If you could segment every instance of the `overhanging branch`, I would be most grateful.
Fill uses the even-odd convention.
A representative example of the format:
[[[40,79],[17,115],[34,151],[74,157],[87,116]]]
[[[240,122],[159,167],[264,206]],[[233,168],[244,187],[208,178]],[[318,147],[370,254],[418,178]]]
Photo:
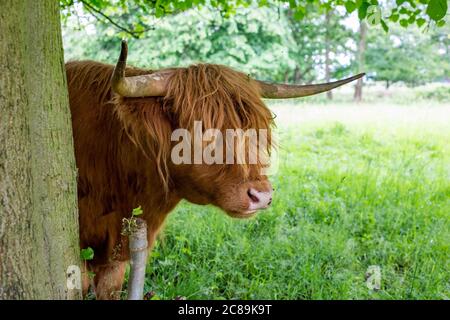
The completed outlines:
[[[138,38],[141,34],[153,29],[152,27],[148,28],[147,29],[138,31],[129,29],[129,28],[122,25],[113,20],[112,18],[105,14],[100,10],[92,5],[88,2],[84,0],[79,0],[84,6],[92,15],[93,17],[102,22],[104,22],[97,16],[99,15],[110,23],[118,29],[130,35],[134,38]]]

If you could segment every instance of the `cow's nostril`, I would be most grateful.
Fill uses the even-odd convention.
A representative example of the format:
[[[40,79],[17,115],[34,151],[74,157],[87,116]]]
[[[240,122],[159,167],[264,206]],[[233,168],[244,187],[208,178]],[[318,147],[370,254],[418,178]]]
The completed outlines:
[[[257,193],[252,189],[248,189],[247,193],[249,198],[254,202],[259,202],[259,198],[257,197],[255,193]]]
[[[264,209],[268,207],[271,204],[272,200],[272,192],[270,191],[257,191],[259,190],[253,188],[249,188],[247,191],[247,195],[248,195],[250,201],[249,206],[249,210],[255,210]]]

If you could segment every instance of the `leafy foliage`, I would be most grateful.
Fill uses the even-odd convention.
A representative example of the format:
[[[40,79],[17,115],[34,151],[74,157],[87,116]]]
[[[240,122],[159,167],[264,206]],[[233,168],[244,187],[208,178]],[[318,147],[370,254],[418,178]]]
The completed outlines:
[[[138,216],[143,214],[143,210],[142,210],[141,206],[139,206],[137,207],[132,210],[132,217]]]
[[[117,23],[116,27],[126,31],[134,37],[139,37],[150,27],[145,23],[150,15],[158,18],[169,15],[175,15],[192,8],[212,7],[216,9],[222,17],[229,17],[239,12],[238,8],[247,7],[255,4],[261,7],[277,7],[281,9],[291,8],[294,18],[300,20],[306,17],[312,12],[323,12],[334,9],[342,8],[349,13],[357,10],[359,19],[367,19],[376,14],[375,24],[382,24],[383,29],[388,30],[387,21],[406,27],[415,23],[419,26],[432,23],[442,27],[445,23],[445,16],[448,9],[447,0],[388,0],[384,1],[372,0],[331,0],[326,2],[318,0],[198,0],[135,0],[131,1],[119,0],[112,1],[98,0],[60,0],[64,15],[71,15],[73,7],[76,3],[81,3],[85,9],[98,18],[114,22],[108,18],[108,14],[119,14],[127,19],[131,10],[133,13],[132,21],[124,27]],[[378,14],[384,12],[386,14]]]
[[[348,13],[333,10],[327,26],[323,12],[310,10],[308,15],[299,20],[295,17],[297,11],[289,8],[257,7],[253,4],[239,10],[234,15],[227,18],[213,8],[205,6],[200,9],[188,10],[181,14],[171,15],[158,19],[147,17],[147,22],[153,26],[153,31],[145,33],[137,42],[132,38],[130,42],[129,63],[141,67],[158,68],[187,65],[198,62],[204,62],[224,64],[243,71],[258,79],[296,83],[308,83],[323,78],[325,63],[325,52],[327,45],[330,52],[331,78],[340,78],[355,72],[355,56],[357,33],[348,26]],[[448,37],[448,25],[441,28],[432,28],[427,32],[422,32],[415,25],[405,29],[394,25],[389,33],[382,32],[380,26],[369,26],[369,35],[366,53],[366,70],[371,79],[385,81],[389,84],[400,81],[413,85],[435,80],[443,80],[449,73],[450,62],[448,56],[450,45]],[[113,63],[117,60],[119,39],[128,35],[123,31],[119,32],[114,25],[101,23],[94,19],[78,22],[81,18],[67,17],[64,31],[65,59],[92,59]],[[124,17],[120,11],[108,13],[115,20],[121,20],[131,26],[139,9],[129,7],[129,14]]]
[[[88,248],[81,249],[80,255],[81,259],[85,261],[88,260],[92,260],[94,257],[94,250],[90,247],[86,247]]]
[[[301,80],[306,81],[314,78],[314,63],[323,48],[322,43],[309,41],[316,35],[314,29],[324,21],[317,18],[299,22],[289,17],[290,11],[279,11],[267,8],[244,8],[230,18],[223,18],[219,12],[206,8],[199,10],[190,10],[181,15],[169,16],[158,21],[153,31],[137,42],[130,41],[129,60],[131,64],[156,68],[187,65],[201,61],[205,62],[225,64],[262,79],[283,80],[288,73],[290,79],[294,79],[295,68],[304,57],[309,58],[300,65],[305,66],[305,73]],[[96,23],[95,40],[92,34],[90,38],[71,32],[65,33],[66,58],[89,58],[113,63],[117,56],[117,34],[114,27]],[[293,27],[307,31],[308,36],[302,38],[293,32]]]
[[[423,33],[414,28],[406,30],[396,27],[391,29],[390,34],[380,34],[373,31],[369,33],[368,47],[366,53],[366,67],[369,72],[369,76],[376,80],[385,81],[387,87],[396,82],[401,82],[411,85],[417,85],[436,80],[444,80],[450,73],[450,60],[448,59],[442,42],[433,39],[436,34]],[[442,48],[442,54],[438,53]]]
[[[439,21],[444,18],[448,8],[447,5],[447,0],[430,0],[427,7],[426,12],[429,17],[433,20],[435,21]]]

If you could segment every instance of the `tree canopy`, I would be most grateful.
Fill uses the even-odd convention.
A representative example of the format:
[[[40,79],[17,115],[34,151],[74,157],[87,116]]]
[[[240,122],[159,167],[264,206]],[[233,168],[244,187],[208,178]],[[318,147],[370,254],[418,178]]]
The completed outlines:
[[[450,60],[445,58],[448,54],[439,41],[435,41],[436,34],[429,35],[420,33],[417,29],[412,29],[407,31],[401,30],[397,27],[392,29],[388,36],[380,36],[375,33],[370,34],[366,56],[367,69],[372,70],[374,79],[386,82],[386,87],[396,82],[403,82],[410,85],[414,85],[421,84],[444,77],[450,73]],[[438,54],[441,49],[443,54]]]
[[[144,23],[151,27],[151,31],[141,33],[139,41],[130,41],[130,63],[141,67],[158,68],[187,65],[198,62],[204,62],[224,64],[243,71],[256,78],[290,83],[308,83],[325,77],[327,63],[331,78],[341,78],[357,71],[356,51],[359,31],[349,26],[349,14],[346,10],[331,9],[329,16],[314,7],[300,20],[295,17],[295,11],[288,6],[277,7],[252,5],[236,11],[233,15],[226,17],[213,6],[204,6],[159,18],[150,15],[142,18]],[[449,43],[447,38],[448,26],[431,28],[426,32],[416,25],[406,29],[393,23],[389,32],[383,32],[381,25],[369,27],[364,69],[370,79],[386,82],[388,86],[396,81],[414,85],[444,79],[450,71],[450,62],[448,58]],[[89,16],[89,10],[80,3],[74,14],[80,15],[80,9],[89,17],[88,21],[80,21],[87,17],[66,16],[66,26],[64,36],[66,59],[91,59],[114,63],[117,58],[118,38],[131,35],[112,24]],[[130,4],[127,15],[120,9],[104,9],[109,18],[126,26],[133,26],[141,9]]]
[[[255,5],[262,7],[276,7],[280,9],[290,9],[294,18],[298,20],[304,19],[312,12],[324,12],[335,9],[342,9],[349,13],[357,11],[359,19],[365,19],[370,24],[380,24],[386,32],[389,28],[389,24],[397,24],[403,27],[414,25],[425,28],[435,24],[440,27],[445,25],[445,18],[448,8],[447,0],[327,0],[200,0],[133,0],[129,1],[121,0],[61,0],[61,5],[66,15],[70,15],[75,3],[80,3],[89,12],[98,18],[113,24],[119,29],[134,37],[139,37],[153,27],[147,24],[149,16],[160,17],[178,13],[196,7],[201,8],[205,6],[215,8],[224,18],[237,13],[237,8]],[[117,21],[111,18],[110,15],[119,13],[129,21]]]

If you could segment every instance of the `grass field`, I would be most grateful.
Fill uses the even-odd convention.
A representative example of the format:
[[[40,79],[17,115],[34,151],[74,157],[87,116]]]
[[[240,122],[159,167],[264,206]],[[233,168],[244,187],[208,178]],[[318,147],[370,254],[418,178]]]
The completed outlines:
[[[154,298],[169,299],[182,295],[190,299],[450,299],[450,293],[450,105],[441,104],[434,105],[352,105],[338,104],[334,106],[274,105],[272,109],[277,115],[280,148],[278,173],[271,178],[276,191],[272,207],[249,220],[232,220],[213,207],[204,207],[183,203],[170,216],[152,254],[147,271],[146,291],[154,291]],[[381,267],[381,289],[371,291],[366,284],[366,270],[373,265]]]

